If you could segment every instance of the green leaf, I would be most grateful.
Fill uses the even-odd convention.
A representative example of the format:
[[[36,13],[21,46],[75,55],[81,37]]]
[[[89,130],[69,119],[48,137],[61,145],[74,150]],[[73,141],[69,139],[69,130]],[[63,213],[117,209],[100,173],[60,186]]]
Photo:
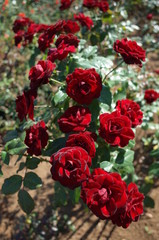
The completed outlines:
[[[1,156],[3,163],[6,163],[4,164],[9,165],[10,158],[9,154],[5,151],[3,151],[1,152]]]
[[[26,149],[26,145],[20,140],[22,139],[16,138],[18,139],[14,139],[8,142],[7,143],[5,146],[5,151],[9,153],[11,155],[19,155]]]
[[[25,163],[23,162],[21,162],[17,171],[16,170],[17,173],[25,168]]]
[[[148,174],[151,175],[158,177],[159,177],[159,162],[156,162],[154,163],[150,166]]]
[[[95,98],[89,106],[89,108],[92,114],[92,121],[95,121],[95,123],[99,115],[100,109],[99,105],[99,101],[96,99]]]
[[[3,176],[2,167],[0,164],[0,177]]]
[[[49,143],[46,150],[43,151],[43,156],[50,156],[54,153],[58,151],[60,149],[64,147],[65,147],[66,142],[67,138],[66,137],[62,137],[62,138],[55,139],[53,142],[49,142]]]
[[[42,181],[40,177],[36,174],[32,172],[27,172],[29,173],[26,173],[24,180],[24,186],[32,190],[36,189],[36,188],[41,186],[42,185]]]
[[[69,190],[69,197],[73,204],[77,204],[78,203],[80,198],[81,188],[80,187],[73,190]]]
[[[149,196],[146,196],[144,200],[144,204],[146,207],[153,208],[155,207],[155,203],[153,199]]]
[[[106,161],[104,161],[100,163],[100,168],[101,168],[108,172],[112,172],[113,170],[113,163]]]
[[[55,192],[54,197],[55,205],[57,206],[61,206],[61,205],[65,206],[67,203],[67,198],[68,192],[67,188],[62,186],[59,182],[56,181],[54,185],[54,188]]]
[[[20,188],[22,183],[22,177],[19,175],[14,175],[9,178],[5,179],[4,184],[2,186],[2,193],[6,195],[13,194],[17,192]]]
[[[56,94],[55,93],[54,99],[55,105],[56,105],[64,101],[65,101],[65,98],[66,100],[68,96],[64,91],[63,92],[60,88]]]
[[[31,157],[33,158],[27,158],[26,163],[26,167],[29,169],[36,169],[37,168],[39,163],[40,163],[40,159],[39,159],[35,157]]]
[[[111,106],[112,98],[112,94],[111,94],[109,86],[102,86],[102,89],[101,94],[99,100],[101,103],[104,103],[110,106]]]
[[[34,201],[27,191],[24,190],[20,190],[18,194],[18,202],[20,206],[25,213],[30,214],[34,208]]]
[[[127,173],[133,173],[134,171],[133,161],[134,159],[134,151],[128,149],[124,150],[126,149],[119,149],[119,153],[116,158],[114,167],[120,171]]]
[[[7,132],[7,133],[4,137],[3,139],[5,143],[14,139],[18,137],[18,133],[17,130],[15,130],[11,131]]]

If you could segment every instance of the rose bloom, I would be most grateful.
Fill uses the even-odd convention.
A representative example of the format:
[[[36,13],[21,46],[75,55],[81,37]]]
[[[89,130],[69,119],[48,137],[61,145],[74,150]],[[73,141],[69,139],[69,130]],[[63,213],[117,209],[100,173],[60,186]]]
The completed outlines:
[[[80,27],[79,26],[76,22],[71,20],[67,20],[65,24],[64,25],[64,31],[67,33],[72,33],[72,34],[76,33],[80,31]]]
[[[126,38],[121,40],[116,40],[116,41],[113,46],[114,50],[118,53],[120,53],[123,58],[124,62],[128,64],[136,64],[140,67],[142,67],[142,62],[140,61],[145,61],[145,50],[141,47],[134,41],[128,40]]]
[[[58,120],[58,123],[61,131],[65,133],[73,132],[77,132],[84,131],[89,125],[91,121],[91,113],[89,109],[85,107],[79,106],[72,106],[74,107],[69,107],[62,115]]]
[[[82,181],[86,180],[90,174],[89,167],[87,167],[91,165],[91,159],[87,152],[82,148],[80,147],[67,147],[60,149],[58,152],[54,153],[51,157],[50,162],[52,165],[51,171],[52,177],[55,181],[59,181],[62,185],[67,187],[71,189],[73,189],[80,186]]]
[[[52,62],[54,62],[57,58],[60,62],[61,61],[67,57],[69,53],[73,53],[77,51],[76,50],[75,46],[69,46],[68,44],[64,44],[62,41],[59,46],[57,47],[59,48],[50,48],[48,54],[48,58],[46,58]]]
[[[46,49],[49,48],[54,39],[55,36],[54,35],[50,36],[47,32],[45,32],[41,34],[38,39],[38,46],[41,51],[45,52]]]
[[[155,72],[155,73],[159,75],[159,69],[157,69],[153,71]]]
[[[104,13],[108,11],[109,7],[109,5],[107,1],[105,0],[101,0],[98,4],[99,9],[103,12],[104,12]]]
[[[81,147],[86,150],[91,158],[94,158],[95,156],[96,150],[94,140],[94,134],[90,132],[86,131],[87,132],[76,133],[78,134],[73,134],[69,136],[67,141],[66,143],[66,147],[80,146]]]
[[[143,212],[143,203],[144,195],[138,191],[138,189],[135,183],[130,183],[127,188],[127,199],[126,203],[124,207],[120,208],[116,211],[115,215],[112,216],[111,219],[113,223],[113,224],[117,224],[118,226],[122,226],[123,228],[127,228],[133,220],[133,222],[139,221],[138,220],[140,216]]]
[[[89,69],[83,70],[85,69],[80,69],[76,68],[73,73],[69,74],[66,78],[67,88],[66,87],[66,92],[68,95],[70,97],[80,104],[90,104],[93,100],[94,99],[99,97],[102,89],[102,83],[100,75],[92,68],[93,69]]]
[[[70,33],[70,34],[65,35],[63,34],[60,35],[57,40],[55,44],[58,49],[59,46],[62,42],[68,46],[74,46],[76,49],[78,46],[79,42],[78,38],[74,35]]]
[[[132,129],[131,128],[131,123],[130,119],[126,116],[120,115],[120,113],[116,111],[115,112],[109,113],[104,113],[100,115],[99,120],[100,118],[100,123],[99,134],[106,142],[112,146],[117,146],[124,147],[129,144],[129,140],[134,139],[134,133]]]
[[[81,197],[85,204],[86,203],[89,209],[98,217],[103,220],[107,219],[114,215],[117,210],[122,207],[125,206],[127,200],[126,189],[126,185],[124,181],[123,181],[118,173],[109,173],[103,170],[103,169],[98,168],[93,171],[93,172],[88,180],[83,182],[82,184],[81,191]]]
[[[150,104],[155,101],[159,98],[159,94],[154,90],[153,89],[149,89],[145,91],[144,100],[145,98],[146,103]]]
[[[28,116],[32,121],[34,117],[34,100],[36,99],[37,95],[37,91],[35,90],[27,90],[29,91],[24,91],[22,95],[17,97],[16,102],[16,112],[18,113],[18,117],[20,121],[23,121],[24,117],[26,119],[27,114]]]
[[[50,76],[51,78],[52,73],[56,66],[55,64],[48,60],[40,60],[35,66],[30,69],[29,76],[30,82],[31,80],[30,86],[33,90],[33,88],[35,89],[44,84],[47,84],[49,81]]]
[[[116,110],[122,115],[126,116],[131,120],[132,126],[133,127],[135,127],[141,124],[141,122],[142,124],[143,114],[140,108],[139,104],[137,104],[137,103],[133,101],[128,99],[123,99],[125,100],[118,100],[116,106]]]
[[[78,21],[79,21],[79,23],[83,26],[85,26],[89,29],[91,29],[92,25],[93,27],[93,22],[91,18],[87,16],[86,16],[82,13],[77,14],[79,15],[74,15],[74,19]]]
[[[37,156],[40,155],[41,155],[41,150],[47,145],[48,139],[48,134],[46,130],[45,123],[46,122],[42,121],[35,124],[28,129],[26,130],[26,134],[25,143],[28,147],[27,152],[29,153],[27,154],[33,155],[33,154]]]
[[[13,29],[14,33],[18,33],[20,30],[24,30],[25,27],[27,27],[32,23],[34,22],[30,19],[25,17],[21,17],[21,18],[16,19],[13,24]]]
[[[64,10],[69,8],[74,1],[75,0],[61,0],[61,3],[60,10]]]
[[[89,9],[93,8],[98,7],[98,0],[84,0],[83,2],[83,6],[89,8]]]
[[[150,13],[150,14],[147,15],[147,20],[152,20],[153,16],[154,15]]]
[[[65,24],[65,20],[58,20],[55,24],[51,25],[47,30],[47,35],[48,33],[49,37],[52,37],[53,35],[57,35],[62,32],[63,32],[64,28],[63,30]]]

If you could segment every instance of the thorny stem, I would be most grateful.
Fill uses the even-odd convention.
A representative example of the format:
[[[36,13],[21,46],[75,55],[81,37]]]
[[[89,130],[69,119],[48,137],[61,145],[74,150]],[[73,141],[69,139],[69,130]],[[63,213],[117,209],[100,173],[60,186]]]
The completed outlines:
[[[48,162],[49,164],[50,161],[46,159],[40,157],[40,162]],[[23,156],[28,157],[30,155],[24,154],[23,155]]]
[[[50,81],[54,82],[63,86],[65,86],[65,83],[64,82],[60,82],[60,81],[54,79],[50,79]]]
[[[107,74],[105,76],[103,80],[103,82],[104,84],[108,76],[109,75],[119,67],[124,61],[123,59],[119,64],[115,67]]]

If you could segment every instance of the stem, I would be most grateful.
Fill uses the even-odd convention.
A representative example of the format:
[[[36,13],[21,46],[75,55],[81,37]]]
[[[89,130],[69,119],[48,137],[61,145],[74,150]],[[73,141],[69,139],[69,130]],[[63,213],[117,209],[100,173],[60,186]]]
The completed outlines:
[[[65,86],[65,83],[59,81],[54,79],[50,79],[50,81],[54,82],[61,85]]]
[[[50,161],[46,159],[40,157],[40,162],[48,162],[49,164]],[[24,154],[23,155],[23,156],[28,157],[30,155]]]
[[[123,59],[119,64],[115,67],[107,74],[106,75],[103,80],[103,83],[105,83],[105,81],[109,75],[119,67],[124,61]]]

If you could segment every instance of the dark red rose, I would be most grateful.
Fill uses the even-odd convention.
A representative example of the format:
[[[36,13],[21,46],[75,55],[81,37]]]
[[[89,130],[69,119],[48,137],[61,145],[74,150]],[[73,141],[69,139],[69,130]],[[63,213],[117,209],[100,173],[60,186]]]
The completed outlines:
[[[133,101],[128,99],[123,99],[125,100],[118,100],[116,106],[116,110],[122,115],[126,116],[131,120],[132,126],[133,127],[135,127],[141,124],[141,122],[142,124],[143,114],[140,108],[139,104],[137,104],[137,103]]]
[[[17,45],[22,42],[24,34],[24,31],[19,31],[19,32],[15,34],[14,38],[15,42],[15,46],[19,46]]]
[[[93,8],[98,7],[98,0],[84,0],[83,2],[83,6],[89,8],[89,9]]]
[[[159,69],[157,69],[153,71],[155,72],[155,73],[159,75]]]
[[[37,95],[37,91],[35,90],[27,90],[29,91],[24,91],[22,95],[17,97],[16,102],[16,111],[18,114],[18,119],[19,117],[20,121],[23,121],[24,117],[26,119],[27,114],[28,116],[32,121],[34,117],[34,100],[36,99]]]
[[[42,121],[35,124],[28,129],[26,130],[26,134],[25,143],[28,147],[27,152],[29,153],[27,154],[33,155],[33,154],[37,156],[40,155],[41,155],[41,150],[47,145],[48,139],[48,134],[46,130],[45,123],[46,122]]]
[[[82,148],[80,147],[65,147],[60,150],[52,155],[50,161],[52,165],[51,171],[52,177],[55,181],[59,181],[62,185],[67,187],[71,189],[73,189],[80,186],[82,181],[86,180],[90,174],[89,167],[87,167],[91,165],[91,159],[87,152]]]
[[[100,115],[100,123],[99,134],[106,142],[112,146],[117,146],[124,147],[127,145],[128,145],[130,139],[134,139],[134,133],[132,129],[131,128],[131,122],[127,116],[120,115],[120,113],[116,111],[115,112],[109,113],[105,113]]]
[[[24,30],[25,27],[27,27],[32,23],[34,22],[30,19],[25,17],[20,17],[22,18],[19,18],[14,21],[13,28],[14,33],[18,33],[20,30]]]
[[[134,222],[138,221],[139,217],[143,212],[143,203],[144,195],[138,191],[136,184],[132,183],[130,183],[127,188],[127,200],[125,206],[124,206],[116,211],[115,215],[112,216],[111,219],[113,223],[123,227],[123,228],[127,228],[133,220],[133,222]]]
[[[136,64],[140,67],[142,67],[142,62],[140,61],[145,61],[145,54],[146,54],[144,49],[139,46],[135,41],[127,40],[126,38],[121,40],[116,40],[113,47],[116,52],[121,54],[125,63],[130,64]]]
[[[55,44],[57,48],[58,48],[61,43],[63,43],[67,45],[68,46],[73,46],[77,48],[78,46],[79,41],[77,37],[75,35],[71,34],[66,34],[68,35],[61,34],[58,38]]]
[[[59,20],[54,24],[52,25],[48,28],[47,33],[49,36],[50,37],[54,36],[52,35],[57,35],[64,30],[65,29],[63,29],[65,24],[65,20]]]
[[[109,173],[103,170],[103,169],[98,168],[93,171],[93,172],[88,180],[82,183],[81,193],[81,197],[83,201],[87,204],[88,208],[98,217],[101,219],[107,219],[114,215],[117,210],[122,207],[125,206],[127,200],[126,189],[126,185],[124,181],[123,181],[118,173]]]
[[[92,100],[99,97],[102,89],[102,83],[100,75],[92,68],[93,69],[89,69],[83,70],[85,69],[80,69],[76,68],[73,73],[69,74],[66,78],[67,86],[66,93],[67,91],[68,96],[75,100],[77,103],[82,104],[89,104],[93,101]]]
[[[43,33],[39,36],[38,42],[38,46],[40,50],[44,52],[47,48],[49,48],[54,39],[54,35],[50,36],[47,32],[47,31]]]
[[[101,0],[98,4],[99,9],[103,12],[104,12],[104,13],[108,11],[109,7],[109,5],[107,1],[105,0]]]
[[[49,80],[50,76],[51,78],[52,73],[56,66],[55,64],[48,60],[40,60],[35,66],[30,69],[29,76],[30,81],[31,79],[30,87],[35,89],[44,84],[47,84]]]
[[[74,1],[75,0],[61,0],[60,10],[64,10],[69,8]]]
[[[89,29],[91,29],[92,25],[93,27],[93,22],[91,18],[87,16],[86,16],[82,13],[77,14],[79,15],[74,15],[74,19],[78,21],[79,21],[79,23],[83,26],[85,26]]]
[[[147,15],[147,18],[148,20],[152,20],[153,16],[154,15],[150,13],[150,14]]]
[[[80,106],[74,106],[69,108],[64,112],[64,114],[58,119],[58,123],[61,131],[65,133],[73,132],[77,132],[84,131],[89,125],[91,121],[91,113],[88,108]]]
[[[71,20],[67,20],[64,26],[64,31],[67,33],[72,33],[72,34],[76,33],[80,31],[80,27],[79,26],[76,22]]]
[[[96,150],[94,141],[93,137],[93,133],[87,131],[85,132],[79,133],[77,134],[73,134],[69,136],[67,141],[66,143],[66,147],[77,146],[81,147],[86,150],[91,158],[94,158],[95,156]]]
[[[48,58],[47,59],[51,61],[52,62],[53,62],[57,59],[61,61],[67,57],[69,53],[73,53],[77,50],[76,49],[74,46],[70,46],[66,44],[63,43],[63,42],[57,47],[59,48],[53,48],[49,49],[48,56]]]
[[[145,91],[144,99],[146,100],[146,103],[150,104],[155,101],[159,98],[159,94],[154,90],[153,89],[149,89]]]

